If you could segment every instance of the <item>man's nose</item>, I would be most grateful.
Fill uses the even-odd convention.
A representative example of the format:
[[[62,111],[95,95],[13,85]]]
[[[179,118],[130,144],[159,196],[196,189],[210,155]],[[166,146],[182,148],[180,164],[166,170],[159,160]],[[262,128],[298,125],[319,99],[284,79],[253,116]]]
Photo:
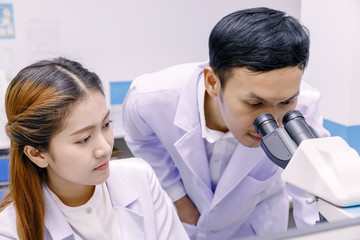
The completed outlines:
[[[278,126],[282,126],[283,125],[282,123],[282,119],[283,115],[281,111],[278,110],[274,107],[270,107],[272,108],[268,108],[267,111],[270,115],[271,114],[277,123]]]

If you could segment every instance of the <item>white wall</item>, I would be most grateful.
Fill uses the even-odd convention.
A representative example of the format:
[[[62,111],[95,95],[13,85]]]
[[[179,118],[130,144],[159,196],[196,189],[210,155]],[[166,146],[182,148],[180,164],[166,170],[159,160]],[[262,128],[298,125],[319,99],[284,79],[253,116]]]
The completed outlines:
[[[13,3],[16,35],[15,40],[0,40],[0,58],[4,53],[11,61],[11,74],[17,73],[21,68],[37,59],[61,55],[77,59],[96,72],[106,81],[132,80],[136,76],[146,72],[154,71],[174,64],[192,61],[201,61],[207,58],[207,42],[210,31],[217,21],[226,14],[239,9],[251,7],[264,6],[281,9],[296,17],[300,17],[300,0],[275,0],[271,1],[259,0],[240,1],[236,0],[187,0],[175,1],[159,0],[155,1],[137,0],[126,1],[122,0],[106,0],[100,1],[90,0],[0,0],[0,3]]]
[[[360,125],[360,112],[358,107],[359,103],[360,79],[359,73],[360,65],[360,2],[357,0],[302,0],[301,7],[301,19],[311,32],[311,40],[310,59],[308,68],[305,73],[304,80],[310,83],[319,89],[322,94],[322,99],[320,103],[320,109],[326,119],[348,126],[355,125]]]

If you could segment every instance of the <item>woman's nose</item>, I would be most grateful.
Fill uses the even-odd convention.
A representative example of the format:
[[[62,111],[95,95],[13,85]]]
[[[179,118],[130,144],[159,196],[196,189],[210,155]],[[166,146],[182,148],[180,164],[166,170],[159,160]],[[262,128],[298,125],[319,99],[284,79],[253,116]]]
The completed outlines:
[[[103,135],[99,136],[98,144],[95,150],[95,157],[98,158],[102,157],[102,156],[110,154],[112,150],[112,146],[111,145]]]

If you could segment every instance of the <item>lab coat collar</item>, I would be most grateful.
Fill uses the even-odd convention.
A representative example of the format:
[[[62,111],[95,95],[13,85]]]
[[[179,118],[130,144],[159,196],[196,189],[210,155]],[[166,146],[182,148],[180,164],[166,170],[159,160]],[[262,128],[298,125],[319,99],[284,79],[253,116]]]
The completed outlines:
[[[204,67],[209,65],[208,61],[204,62],[198,63],[196,69],[195,67],[190,78],[186,80],[187,82],[179,98],[177,110],[175,115],[174,124],[175,125],[186,131],[186,132],[174,145],[181,156],[184,160],[190,170],[204,183],[204,187],[208,189],[208,193],[212,195],[209,168],[205,149],[201,131],[200,118],[198,110],[198,85],[199,77],[203,71]],[[198,146],[195,148],[189,148],[189,146]],[[207,171],[203,170],[207,169]]]
[[[197,127],[188,132],[175,143],[174,145],[177,150],[179,154],[186,164],[188,168],[192,171],[193,175],[200,179],[200,182],[204,183],[204,188],[206,189],[208,194],[210,194],[212,199],[211,181],[210,176],[209,167],[204,143],[204,139],[202,137],[200,124]],[[188,147],[192,145],[194,147]]]
[[[138,239],[140,240],[145,239],[143,228],[144,230],[144,222],[143,215],[139,214],[129,208],[129,206],[137,200],[139,196],[138,192],[137,192],[127,180],[119,174],[111,174],[109,178],[106,182],[109,192],[112,204],[117,215],[119,223],[121,227],[121,233],[124,239]]]
[[[144,223],[143,216],[130,209],[129,206],[138,199],[139,195],[127,180],[118,174],[112,174],[106,182],[114,209],[117,215],[121,229],[121,233],[124,239],[137,239],[141,240],[144,239]],[[74,233],[62,212],[51,197],[45,186],[43,186],[44,197],[46,202],[45,225],[48,232],[44,235],[49,234],[49,239],[74,239]],[[122,178],[119,180],[114,178]]]
[[[116,174],[110,174],[110,176],[106,182],[106,183],[113,206],[117,206],[126,208],[128,206],[135,201],[136,201],[139,196],[139,195],[136,191],[127,180],[127,179],[123,178],[121,176],[117,176]],[[114,178],[118,178],[120,177],[122,179],[117,180]]]
[[[47,186],[43,186],[43,190],[45,202],[45,226],[48,232],[51,236],[50,240],[51,239],[74,239],[73,231],[70,226],[60,209],[50,195],[46,187]],[[45,235],[45,239],[47,239],[46,234]]]
[[[203,71],[204,67],[208,65],[208,61],[197,64],[199,65],[194,69],[193,73],[190,78],[186,80],[188,82],[181,93],[179,100],[177,109],[174,120],[174,125],[179,127],[186,131],[190,131],[192,129],[196,127],[200,124],[200,119],[198,111],[198,104],[197,99],[198,95],[197,91],[199,76]],[[196,79],[196,81],[193,80]]]

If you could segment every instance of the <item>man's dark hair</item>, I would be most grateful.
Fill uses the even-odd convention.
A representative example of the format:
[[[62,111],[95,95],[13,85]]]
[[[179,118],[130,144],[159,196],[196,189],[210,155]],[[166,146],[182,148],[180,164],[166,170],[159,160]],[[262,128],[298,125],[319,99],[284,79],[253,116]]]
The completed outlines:
[[[305,69],[309,56],[309,48],[310,42],[308,29],[301,24],[298,20],[293,17],[289,16],[284,12],[266,8],[254,8],[250,9],[242,10],[230,14],[221,19],[215,26],[212,31],[209,38],[209,45],[210,65],[219,77],[223,88],[227,79],[231,76],[231,69],[238,67],[245,67],[252,71],[259,72],[264,72],[282,68],[289,66],[298,66],[302,69]]]

